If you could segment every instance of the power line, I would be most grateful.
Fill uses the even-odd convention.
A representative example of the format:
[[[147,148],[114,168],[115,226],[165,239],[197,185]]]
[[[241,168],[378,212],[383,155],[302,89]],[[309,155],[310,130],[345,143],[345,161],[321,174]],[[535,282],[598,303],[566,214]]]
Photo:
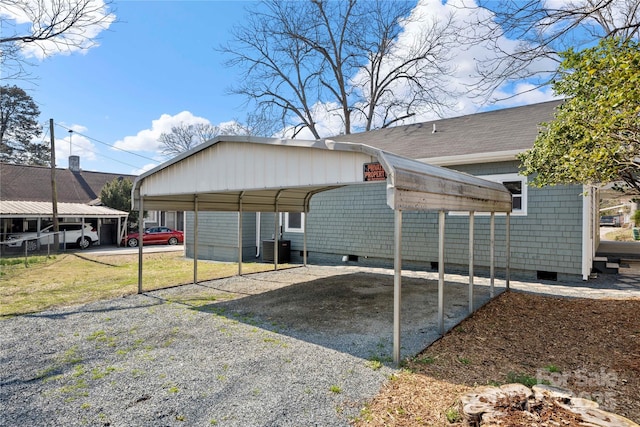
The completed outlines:
[[[144,159],[149,160],[155,163],[159,163],[156,159],[150,158],[146,156],[141,155],[137,153],[126,150],[104,142],[97,139],[81,133],[76,131],[73,132],[95,142],[109,147],[110,148],[124,152]],[[58,126],[62,128],[68,130],[73,130],[59,123],[58,123],[54,123]],[[109,158],[106,155],[105,157]],[[114,160],[116,159],[111,159]]]
[[[71,145],[75,145],[77,147],[95,154],[96,155],[122,164],[131,167],[135,169],[139,169],[139,166],[133,165],[129,163],[110,157],[91,149],[80,145],[75,143],[70,142]]]

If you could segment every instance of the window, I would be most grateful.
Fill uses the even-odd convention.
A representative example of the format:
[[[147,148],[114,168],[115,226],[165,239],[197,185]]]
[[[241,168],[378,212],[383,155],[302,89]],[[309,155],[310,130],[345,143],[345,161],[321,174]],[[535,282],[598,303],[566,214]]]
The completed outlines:
[[[147,211],[145,216],[144,218],[144,222],[147,223],[158,223],[158,211]]]
[[[522,211],[522,181],[506,181],[502,184],[512,193],[512,209],[515,211]]]
[[[298,233],[304,232],[304,213],[285,213],[285,232],[300,232]]]
[[[483,176],[479,176],[477,177],[503,184],[512,194],[512,215],[518,215],[523,216],[527,215],[527,178],[514,173],[514,174],[489,175]]]
[[[521,176],[515,173],[512,174],[486,175],[478,175],[478,178],[480,178],[500,183],[504,185],[512,194],[512,216],[527,216],[527,177]],[[450,212],[451,215],[467,215],[467,212]],[[478,215],[487,215],[488,213],[477,212]]]

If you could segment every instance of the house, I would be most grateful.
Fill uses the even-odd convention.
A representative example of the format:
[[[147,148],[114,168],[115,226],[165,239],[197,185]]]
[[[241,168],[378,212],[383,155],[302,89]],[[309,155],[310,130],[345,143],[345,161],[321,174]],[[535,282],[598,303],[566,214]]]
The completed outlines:
[[[59,220],[63,222],[83,222],[92,224],[99,234],[99,245],[118,244],[126,231],[128,213],[101,206],[100,194],[104,185],[116,179],[128,179],[134,182],[136,175],[88,171],[80,170],[80,157],[71,155],[69,159],[69,169],[55,168],[56,188]],[[52,199],[51,168],[48,167],[0,163],[0,242],[4,242],[6,236],[12,232],[37,232],[52,222]],[[144,223],[146,227],[164,226],[179,230],[184,229],[184,213],[175,211],[156,211],[150,210],[145,213]]]
[[[512,194],[512,212],[510,218],[510,266],[512,273],[528,279],[589,278],[598,243],[598,194],[596,189],[574,184],[540,188],[527,186],[529,179],[518,174],[519,167],[518,154],[532,147],[541,123],[552,120],[555,108],[561,100],[354,134],[337,136],[327,140],[362,144],[422,162],[466,173],[503,184]],[[275,250],[270,248],[277,230],[288,247],[287,255],[292,262],[302,262],[305,233],[308,262],[317,263],[392,266],[394,213],[385,202],[385,181],[375,185],[349,185],[316,194],[309,201],[308,218],[301,212],[279,213],[276,226],[274,213],[258,212],[244,214],[239,228],[237,212],[201,212],[198,218],[197,254],[199,258],[227,261],[238,261],[238,229],[242,230],[242,260],[272,260]],[[438,268],[438,214],[431,212],[408,212],[403,222],[403,260],[406,267]],[[469,257],[469,213],[448,211],[446,221],[445,260],[448,269],[467,270]],[[475,211],[474,263],[478,272],[490,269],[491,216]],[[495,258],[499,271],[507,266],[506,216],[495,214]],[[194,212],[189,212],[186,218],[187,256],[194,255]],[[281,164],[279,173],[286,174],[289,165]],[[245,165],[249,174],[251,165]]]
[[[97,230],[100,244],[112,244],[118,241],[117,237],[125,227],[128,213],[101,206],[99,198],[101,190],[105,184],[119,178],[135,179],[135,176],[109,173],[85,171],[80,170],[78,156],[73,156],[75,161],[70,163],[71,169],[55,168],[58,217],[61,222],[80,222],[89,223]],[[5,236],[13,232],[37,232],[52,222],[53,211],[52,206],[52,172],[50,167],[9,164],[3,162],[0,166],[0,195],[1,241],[5,241]]]

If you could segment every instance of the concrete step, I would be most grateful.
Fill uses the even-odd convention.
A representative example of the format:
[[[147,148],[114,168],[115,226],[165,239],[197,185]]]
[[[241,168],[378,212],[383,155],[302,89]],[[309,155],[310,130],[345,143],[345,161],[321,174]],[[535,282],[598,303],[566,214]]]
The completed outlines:
[[[611,260],[607,257],[594,257],[592,267],[592,271],[596,273],[607,274],[618,274],[620,266],[618,262],[612,262],[617,260]]]

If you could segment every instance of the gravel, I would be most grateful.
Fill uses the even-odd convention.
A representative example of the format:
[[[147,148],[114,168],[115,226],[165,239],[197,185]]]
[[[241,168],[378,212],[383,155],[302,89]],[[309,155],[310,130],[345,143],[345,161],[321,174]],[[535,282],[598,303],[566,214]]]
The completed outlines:
[[[10,318],[1,322],[0,426],[15,426],[345,426],[378,391],[384,381],[397,370],[392,363],[392,275],[343,268],[309,267],[213,281]],[[420,351],[437,337],[433,316],[435,284],[420,278],[403,278],[403,356]],[[466,285],[448,285],[457,292],[446,307],[448,328],[466,316],[466,299]]]

